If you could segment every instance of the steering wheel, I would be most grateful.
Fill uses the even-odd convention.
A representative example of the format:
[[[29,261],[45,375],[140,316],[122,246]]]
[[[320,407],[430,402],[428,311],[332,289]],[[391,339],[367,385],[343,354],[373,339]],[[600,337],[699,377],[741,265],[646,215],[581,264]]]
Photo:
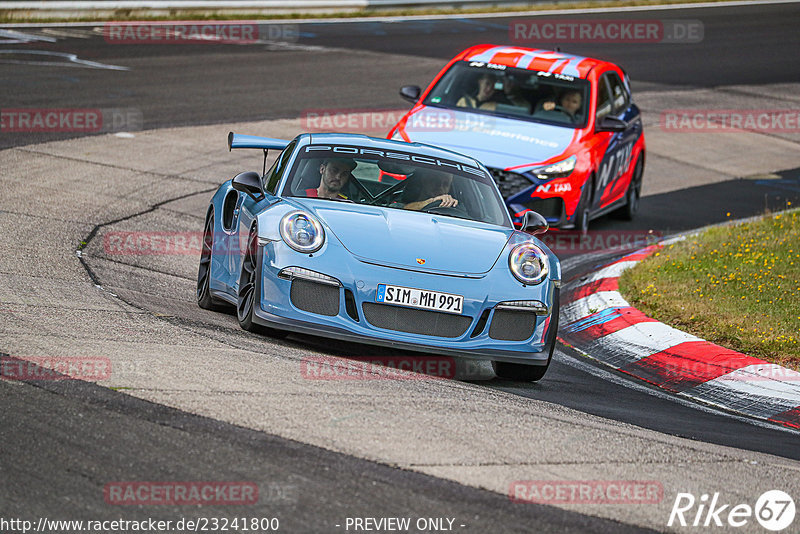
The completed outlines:
[[[562,107],[557,104],[556,103],[550,111],[556,111],[565,115],[573,122],[575,122],[575,115],[574,115]]]
[[[420,211],[428,213],[456,216],[463,218],[470,218],[466,210],[462,206],[445,207],[441,207],[442,200],[434,200],[421,208]]]

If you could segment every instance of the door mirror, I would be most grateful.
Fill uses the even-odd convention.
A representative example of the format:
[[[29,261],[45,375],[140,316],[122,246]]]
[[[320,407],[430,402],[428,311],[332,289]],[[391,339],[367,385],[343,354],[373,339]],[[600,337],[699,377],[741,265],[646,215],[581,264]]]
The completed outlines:
[[[549,230],[549,224],[543,216],[534,211],[527,211],[524,215],[521,228],[522,231],[534,235],[538,235],[543,234]]]
[[[411,85],[401,87],[399,94],[404,99],[412,103],[416,103],[420,96],[421,92],[421,88],[419,86]]]
[[[250,171],[248,172],[243,172],[235,176],[232,181],[232,187],[236,190],[246,194],[256,201],[262,200],[265,196],[262,189],[260,175],[256,172]]]
[[[610,116],[605,116],[598,122],[596,130],[602,132],[620,132],[624,131],[628,128],[628,124],[624,121],[618,118]]]

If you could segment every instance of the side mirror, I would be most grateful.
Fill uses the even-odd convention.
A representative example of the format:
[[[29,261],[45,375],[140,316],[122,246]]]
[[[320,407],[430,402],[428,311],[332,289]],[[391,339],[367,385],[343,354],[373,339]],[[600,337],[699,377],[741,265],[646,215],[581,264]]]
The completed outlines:
[[[411,85],[401,87],[399,94],[404,99],[412,103],[416,103],[420,96],[421,92],[421,88],[419,86]]]
[[[265,196],[262,189],[260,175],[256,172],[251,171],[239,173],[232,179],[232,187],[236,190],[245,193],[256,201],[262,200]]]
[[[615,117],[607,116],[599,121],[596,128],[597,131],[614,132],[620,132],[624,131],[628,128],[628,124],[624,121]]]
[[[527,211],[524,215],[521,227],[521,231],[535,235],[543,234],[549,230],[549,224],[543,216],[534,211]]]

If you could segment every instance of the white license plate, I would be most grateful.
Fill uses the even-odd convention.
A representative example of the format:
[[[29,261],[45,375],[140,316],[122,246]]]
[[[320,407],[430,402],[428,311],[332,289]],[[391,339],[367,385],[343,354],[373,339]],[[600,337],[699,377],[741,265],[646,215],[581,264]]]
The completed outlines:
[[[463,303],[464,296],[433,291],[382,284],[378,284],[377,289],[376,302],[383,303],[400,305],[404,306],[453,313],[458,314],[462,313]]]

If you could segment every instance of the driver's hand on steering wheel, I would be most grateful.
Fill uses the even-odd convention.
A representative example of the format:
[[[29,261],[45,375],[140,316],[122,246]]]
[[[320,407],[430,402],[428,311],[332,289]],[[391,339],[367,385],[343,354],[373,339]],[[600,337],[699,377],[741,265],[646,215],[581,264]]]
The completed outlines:
[[[425,201],[425,205],[439,200],[442,202],[438,207],[446,208],[450,207],[454,207],[458,205],[458,200],[448,194],[444,194],[434,197],[430,198]]]
[[[555,102],[551,101],[548,101],[543,103],[542,109],[546,111],[550,111],[554,110],[556,106]]]

